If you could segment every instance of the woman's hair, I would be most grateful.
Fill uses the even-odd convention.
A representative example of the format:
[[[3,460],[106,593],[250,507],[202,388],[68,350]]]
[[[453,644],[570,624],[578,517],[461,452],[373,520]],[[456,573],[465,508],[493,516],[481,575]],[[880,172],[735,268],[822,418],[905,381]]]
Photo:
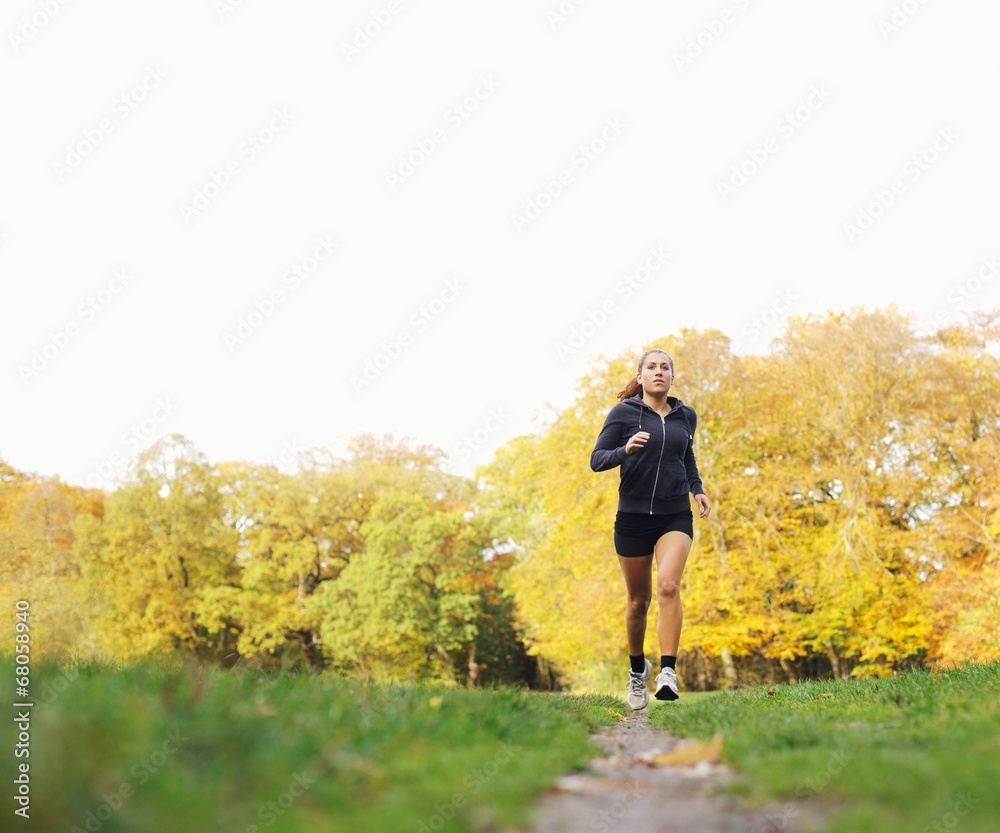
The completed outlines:
[[[622,401],[633,396],[642,390],[640,382],[634,377],[627,384],[624,389],[617,394],[617,398]],[[667,356],[669,362],[672,376],[675,374],[673,358],[665,350],[654,348],[643,353],[637,364],[637,373],[641,373],[642,367],[647,357],[652,353],[661,353]]]

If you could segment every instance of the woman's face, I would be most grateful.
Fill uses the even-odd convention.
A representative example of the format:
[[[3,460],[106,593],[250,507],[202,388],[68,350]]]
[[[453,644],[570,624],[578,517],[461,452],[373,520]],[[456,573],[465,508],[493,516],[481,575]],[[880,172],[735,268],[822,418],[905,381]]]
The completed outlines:
[[[672,383],[673,377],[670,358],[667,354],[652,351],[646,358],[638,375],[638,379],[645,393],[662,394],[668,391]]]

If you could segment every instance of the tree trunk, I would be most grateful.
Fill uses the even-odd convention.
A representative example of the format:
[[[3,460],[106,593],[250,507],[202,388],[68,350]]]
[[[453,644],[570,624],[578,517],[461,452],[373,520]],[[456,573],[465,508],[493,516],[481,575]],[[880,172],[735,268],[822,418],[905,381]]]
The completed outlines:
[[[471,644],[469,649],[468,666],[469,673],[468,680],[468,687],[473,688],[477,687],[478,683],[480,666],[475,659],[475,653],[476,649],[475,644]]]
[[[839,658],[833,644],[831,639],[826,643],[827,655],[830,660],[833,672],[834,679],[839,680],[843,679],[843,675]]]
[[[705,656],[703,652],[699,647],[690,652],[691,662],[697,682],[697,690],[702,691],[709,691],[712,687],[713,683],[708,674],[708,664]]]
[[[738,677],[731,653],[727,645],[721,649],[720,658],[723,666],[723,670],[727,688],[734,688],[738,686]]]
[[[539,688],[543,690],[554,691],[559,689],[559,682],[557,678],[551,661],[543,655],[536,655],[537,665],[537,680]]]
[[[441,658],[448,674],[452,681],[456,681],[455,669],[450,657],[446,650],[441,645],[435,644],[434,647],[437,653]]]
[[[797,675],[794,672],[794,670],[788,660],[783,658],[779,660],[780,665],[788,683],[795,683],[797,679]]]

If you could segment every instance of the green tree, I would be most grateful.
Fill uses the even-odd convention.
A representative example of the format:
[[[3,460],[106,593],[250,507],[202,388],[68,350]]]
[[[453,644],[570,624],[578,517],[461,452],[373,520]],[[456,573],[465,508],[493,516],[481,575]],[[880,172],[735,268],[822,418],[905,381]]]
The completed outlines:
[[[407,484],[412,488],[442,477],[440,452],[430,447],[411,447],[406,440],[360,435],[351,440],[344,458],[318,448],[303,453],[295,474],[284,474],[275,467],[230,463],[223,467],[227,522],[239,533],[239,580],[237,586],[218,587],[213,593],[218,615],[216,625],[237,635],[237,653],[267,664],[285,656],[294,664],[325,665],[327,659],[319,639],[321,618],[311,600],[326,583],[336,581],[354,558],[365,551],[366,544],[360,530],[376,500],[388,489]]]
[[[516,678],[522,670],[523,654],[511,622],[511,604],[497,582],[498,563],[489,532],[469,500],[470,489],[455,483],[450,491],[387,490],[380,495],[361,528],[366,550],[347,565],[336,582],[329,583],[315,596],[313,608],[322,619],[321,634],[324,648],[337,664],[376,676],[426,678],[473,684]]]

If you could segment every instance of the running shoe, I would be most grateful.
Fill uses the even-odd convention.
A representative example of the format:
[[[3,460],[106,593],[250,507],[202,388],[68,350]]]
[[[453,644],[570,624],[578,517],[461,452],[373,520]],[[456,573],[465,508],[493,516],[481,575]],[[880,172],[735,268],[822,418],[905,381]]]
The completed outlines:
[[[645,659],[645,670],[641,673],[629,672],[629,681],[627,697],[627,701],[630,707],[634,710],[639,710],[645,707],[649,701],[648,683],[651,676],[652,669],[652,665],[648,659]]]
[[[679,696],[675,668],[663,667],[656,678],[655,698],[659,700],[676,700]]]

